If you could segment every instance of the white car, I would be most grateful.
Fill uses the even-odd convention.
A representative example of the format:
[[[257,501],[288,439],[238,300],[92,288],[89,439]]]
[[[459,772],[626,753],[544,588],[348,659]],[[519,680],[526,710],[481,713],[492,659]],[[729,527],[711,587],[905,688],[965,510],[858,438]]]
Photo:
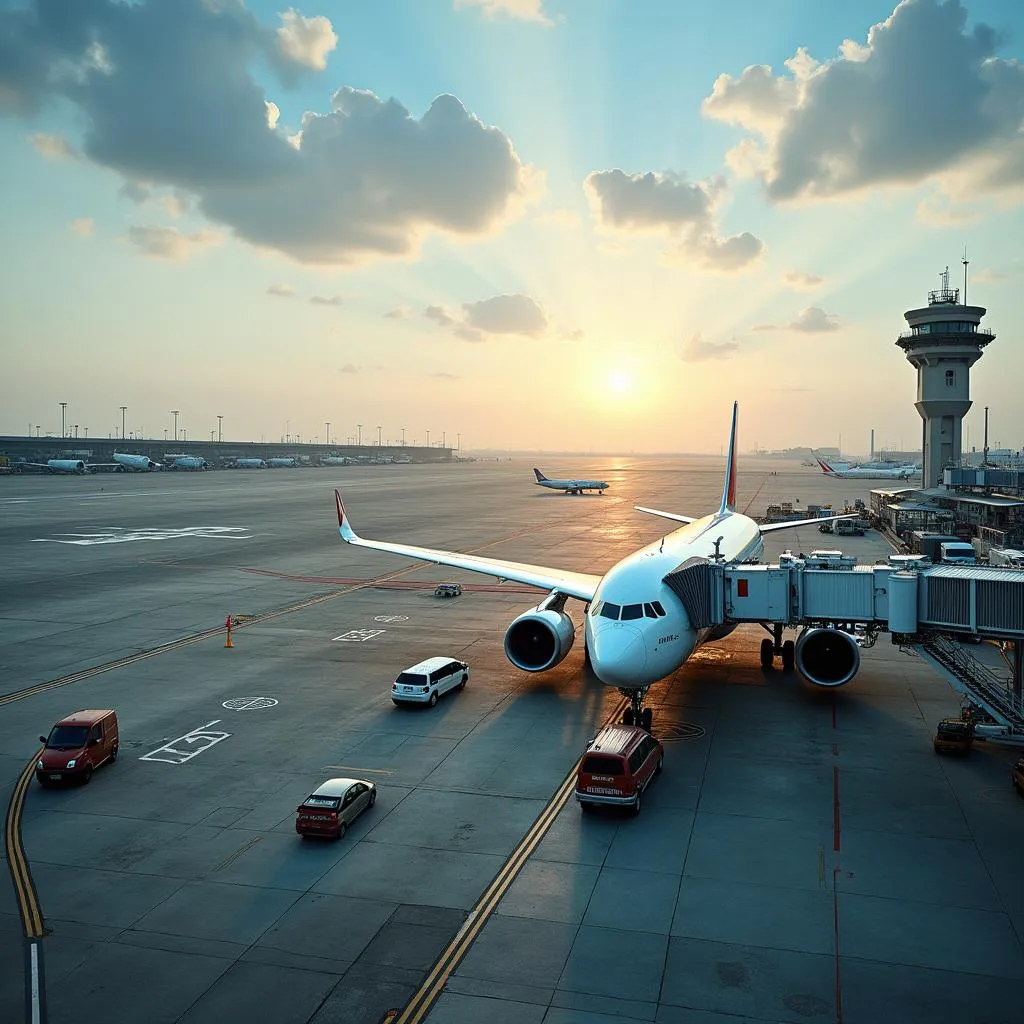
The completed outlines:
[[[450,690],[464,688],[469,678],[470,671],[467,663],[448,657],[435,657],[423,661],[403,671],[396,679],[391,688],[391,699],[397,705],[405,703],[427,704],[432,707],[436,705],[439,697]]]

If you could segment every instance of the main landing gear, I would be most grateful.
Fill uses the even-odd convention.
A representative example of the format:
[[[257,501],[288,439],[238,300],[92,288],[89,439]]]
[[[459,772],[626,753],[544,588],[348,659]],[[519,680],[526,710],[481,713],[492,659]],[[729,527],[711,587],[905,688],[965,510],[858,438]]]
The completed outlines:
[[[649,689],[645,687],[638,689],[619,688],[619,692],[630,699],[631,707],[624,710],[622,718],[622,724],[631,726],[636,724],[650,733],[653,722],[653,711],[649,708],[643,708],[643,701]]]
[[[791,640],[782,641],[783,624],[762,624],[763,627],[772,633],[772,638],[762,639],[760,646],[760,661],[762,669],[768,670],[773,667],[775,657],[780,655],[783,671],[793,671],[795,664],[795,643]]]

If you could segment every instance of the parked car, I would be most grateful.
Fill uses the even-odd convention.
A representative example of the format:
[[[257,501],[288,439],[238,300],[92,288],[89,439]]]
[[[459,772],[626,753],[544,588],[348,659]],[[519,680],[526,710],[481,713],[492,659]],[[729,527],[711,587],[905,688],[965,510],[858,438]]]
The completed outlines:
[[[461,596],[463,589],[460,583],[445,582],[437,585],[434,592],[436,596],[446,598]]]
[[[613,725],[603,728],[589,744],[578,768],[575,795],[584,812],[599,804],[629,807],[634,815],[640,812],[643,792],[654,777],[662,771],[664,752],[662,744],[642,727]]]
[[[295,827],[297,833],[304,838],[309,836],[339,839],[344,835],[349,825],[365,810],[374,805],[377,793],[375,783],[368,781],[349,778],[332,778],[323,783],[298,806]]]
[[[396,705],[407,702],[435,706],[440,696],[452,689],[463,689],[468,681],[470,672],[468,664],[459,660],[447,657],[435,657],[425,660],[403,671],[396,679],[391,688],[391,698]]]
[[[89,782],[94,769],[105,763],[116,761],[119,744],[119,734],[116,712],[110,709],[78,711],[56,723],[47,736],[39,736],[44,748],[36,767],[36,776],[41,785],[47,786],[70,779]]]

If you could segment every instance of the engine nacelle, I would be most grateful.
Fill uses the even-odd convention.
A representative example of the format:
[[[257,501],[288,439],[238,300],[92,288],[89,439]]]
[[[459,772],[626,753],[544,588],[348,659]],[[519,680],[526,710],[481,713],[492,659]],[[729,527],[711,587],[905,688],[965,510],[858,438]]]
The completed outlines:
[[[570,617],[561,611],[537,606],[521,614],[509,625],[504,637],[504,650],[509,661],[519,669],[530,672],[546,671],[561,662],[572,648],[575,638],[575,627]]]
[[[855,637],[846,632],[830,628],[810,628],[804,630],[797,639],[795,647],[795,663],[798,670],[808,681],[817,686],[831,688],[842,686],[849,682],[858,671],[860,663],[860,649]]]

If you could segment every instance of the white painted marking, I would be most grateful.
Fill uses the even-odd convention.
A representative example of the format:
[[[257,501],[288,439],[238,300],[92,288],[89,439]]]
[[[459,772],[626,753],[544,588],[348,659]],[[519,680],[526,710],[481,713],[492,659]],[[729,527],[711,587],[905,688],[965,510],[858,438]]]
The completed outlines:
[[[346,633],[333,638],[332,641],[357,642],[362,642],[373,638],[387,631],[383,629],[362,629],[360,630],[352,630]]]
[[[41,1024],[41,999],[38,956],[39,952],[37,942],[32,942],[30,948],[31,976],[30,986],[31,990],[31,1018],[32,1024]]]
[[[409,616],[401,615],[380,615],[373,617],[375,622],[392,623],[408,621]]]
[[[230,733],[210,730],[210,726],[216,724],[221,720],[213,720],[139,758],[144,761],[159,761],[174,764],[182,764],[230,736]],[[174,745],[179,744],[195,744],[202,743],[202,746],[184,750],[175,749]],[[171,756],[156,756],[164,754]]]
[[[141,541],[159,541],[196,538],[205,539],[248,540],[253,536],[246,528],[234,527],[198,526],[173,529],[167,528],[142,528],[128,529],[113,527],[93,533],[63,533],[51,538],[35,538],[32,542],[47,542],[83,546],[126,543]]]
[[[260,709],[272,707],[279,703],[277,699],[266,697],[247,697],[231,699],[222,703],[223,708],[237,711],[255,709]]]
[[[394,771],[390,770],[362,768],[343,765],[325,765],[321,770],[328,771],[348,771],[358,774],[356,775],[367,773],[387,775],[394,775]]]

